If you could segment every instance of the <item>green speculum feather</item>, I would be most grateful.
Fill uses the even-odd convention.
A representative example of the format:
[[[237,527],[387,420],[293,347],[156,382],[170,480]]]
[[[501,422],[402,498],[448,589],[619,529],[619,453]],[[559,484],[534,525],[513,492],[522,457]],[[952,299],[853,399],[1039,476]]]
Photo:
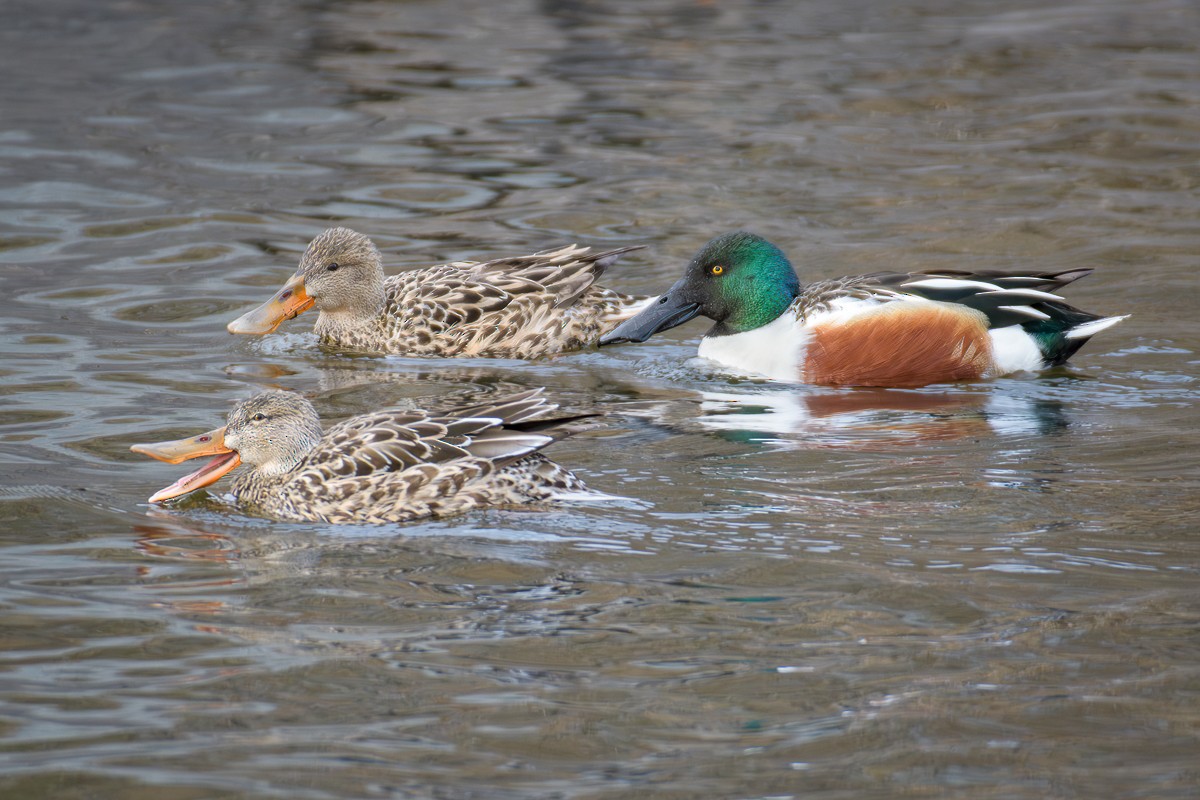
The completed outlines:
[[[1060,303],[1045,303],[1038,307],[1051,315],[1050,319],[1025,323],[1021,326],[1035,341],[1046,361],[1047,365],[1054,366],[1063,364],[1086,342],[1087,338],[1067,338],[1066,333],[1076,326],[1100,319],[1097,315],[1082,311]]]
[[[1058,319],[1051,319],[1026,324],[1022,326],[1033,338],[1046,361],[1047,365],[1059,365],[1065,363],[1075,351],[1079,349],[1086,340],[1072,340],[1065,337],[1065,332],[1072,327],[1072,323]]]

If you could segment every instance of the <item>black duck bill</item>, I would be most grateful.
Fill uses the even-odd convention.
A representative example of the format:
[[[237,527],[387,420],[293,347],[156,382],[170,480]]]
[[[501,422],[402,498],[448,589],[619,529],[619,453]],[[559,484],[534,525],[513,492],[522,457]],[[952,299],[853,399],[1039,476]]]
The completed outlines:
[[[241,463],[240,456],[224,444],[225,426],[194,437],[158,443],[134,444],[130,450],[170,464],[177,464],[187,460],[207,456],[216,456],[198,470],[186,475],[149,498],[149,502],[158,503],[189,493],[214,483]]]
[[[637,314],[619,325],[599,340],[600,346],[628,342],[643,342],[655,334],[682,324],[692,319],[701,311],[702,303],[691,299],[687,277],[676,283],[666,292]]]
[[[281,323],[297,316],[312,307],[316,301],[307,294],[303,277],[298,273],[291,277],[278,292],[263,304],[229,323],[226,328],[231,334],[266,334],[274,332]]]

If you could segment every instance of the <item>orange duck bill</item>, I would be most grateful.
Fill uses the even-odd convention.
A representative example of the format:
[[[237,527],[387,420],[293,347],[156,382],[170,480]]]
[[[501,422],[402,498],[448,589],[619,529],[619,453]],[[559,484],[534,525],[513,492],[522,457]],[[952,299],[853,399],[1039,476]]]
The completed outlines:
[[[175,464],[191,459],[211,455],[216,456],[198,470],[183,477],[150,497],[148,502],[157,503],[186,494],[214,483],[241,463],[239,455],[224,444],[224,427],[190,438],[158,443],[136,444],[129,448],[134,452],[143,454],[164,462]]]
[[[276,294],[260,306],[229,323],[226,329],[232,334],[267,334],[273,332],[283,322],[297,316],[312,307],[315,301],[307,295],[303,277],[297,274],[292,276]]]

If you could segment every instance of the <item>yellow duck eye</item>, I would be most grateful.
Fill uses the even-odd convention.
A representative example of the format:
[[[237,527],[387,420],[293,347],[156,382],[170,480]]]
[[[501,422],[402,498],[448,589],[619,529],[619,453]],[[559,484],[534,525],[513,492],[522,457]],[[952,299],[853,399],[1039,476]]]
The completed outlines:
[[[711,274],[716,275],[721,275],[724,271],[724,267],[720,265],[716,265],[710,268]]]

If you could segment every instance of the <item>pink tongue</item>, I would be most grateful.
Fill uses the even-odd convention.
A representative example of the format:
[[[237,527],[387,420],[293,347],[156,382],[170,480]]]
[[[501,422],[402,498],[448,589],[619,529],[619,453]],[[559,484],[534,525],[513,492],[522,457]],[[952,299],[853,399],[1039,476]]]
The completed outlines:
[[[238,458],[238,454],[234,452],[219,454],[195,472],[187,474],[169,486],[161,490],[151,497],[149,502],[158,502],[185,494],[207,485],[210,481],[206,482],[202,480],[212,473],[223,470],[231,461]]]

